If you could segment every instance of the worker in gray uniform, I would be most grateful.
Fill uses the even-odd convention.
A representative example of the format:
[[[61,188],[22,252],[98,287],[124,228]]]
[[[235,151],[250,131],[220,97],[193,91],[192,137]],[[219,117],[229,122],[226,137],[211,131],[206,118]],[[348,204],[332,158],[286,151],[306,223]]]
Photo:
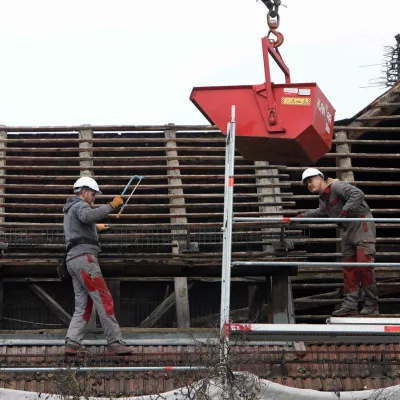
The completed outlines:
[[[318,218],[322,217],[343,218],[343,223],[339,224],[343,230],[342,244],[343,262],[373,263],[375,254],[376,230],[375,222],[359,221],[346,222],[346,217],[357,218],[373,218],[370,209],[364,199],[364,193],[356,187],[345,182],[330,178],[325,181],[322,172],[315,168],[307,168],[302,175],[302,182],[312,194],[319,194],[319,208],[300,213],[298,217],[307,217]],[[373,267],[363,267],[343,266],[344,280],[344,297],[340,309],[333,312],[333,316],[345,316],[358,314],[359,284],[362,288],[364,297],[364,306],[360,312],[361,315],[372,315],[379,314],[378,303],[378,295]]]
[[[98,259],[100,248],[98,240],[98,230],[108,229],[105,225],[95,223],[100,221],[123,204],[122,196],[116,196],[109,204],[96,208],[92,207],[96,194],[102,194],[96,181],[90,177],[80,177],[73,186],[75,196],[68,199],[63,209],[64,215],[64,232],[67,251],[67,268],[71,276],[75,295],[75,310],[67,332],[65,354],[74,354],[86,352],[81,345],[86,325],[90,318],[94,306],[106,336],[108,346],[107,350],[116,354],[128,354],[132,351],[122,340],[121,331],[114,314],[114,305],[112,297],[103,278]]]

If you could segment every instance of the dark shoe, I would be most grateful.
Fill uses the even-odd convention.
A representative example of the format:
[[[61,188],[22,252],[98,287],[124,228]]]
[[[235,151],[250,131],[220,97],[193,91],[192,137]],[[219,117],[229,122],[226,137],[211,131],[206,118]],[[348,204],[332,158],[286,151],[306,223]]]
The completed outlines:
[[[358,310],[350,309],[345,307],[341,307],[341,308],[333,312],[332,315],[338,317],[342,317],[352,315],[358,315]]]
[[[379,309],[377,305],[373,305],[371,306],[365,306],[360,312],[361,315],[379,315]]]
[[[79,355],[88,354],[88,351],[85,349],[79,344],[75,342],[70,341],[66,343],[65,350],[65,354],[68,355]]]
[[[118,355],[126,355],[131,353],[132,352],[131,348],[127,347],[124,342],[120,341],[109,344],[107,347],[108,352],[110,352],[114,353]]]

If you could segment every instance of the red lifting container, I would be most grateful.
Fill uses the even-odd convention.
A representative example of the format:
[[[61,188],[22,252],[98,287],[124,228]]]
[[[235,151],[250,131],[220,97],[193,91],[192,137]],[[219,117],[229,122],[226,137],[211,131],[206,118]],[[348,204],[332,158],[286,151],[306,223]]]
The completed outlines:
[[[252,160],[263,160],[281,164],[301,164],[308,165],[313,164],[327,153],[331,149],[335,110],[319,88],[316,83],[290,83],[290,72],[282,59],[278,50],[268,38],[264,36],[262,43],[266,84],[257,85],[231,86],[211,87],[197,87],[193,88],[190,98],[211,124],[215,124],[225,135],[230,116],[231,105],[236,105],[236,148],[245,159]],[[270,79],[269,60],[269,53],[285,74],[285,84],[273,84]]]

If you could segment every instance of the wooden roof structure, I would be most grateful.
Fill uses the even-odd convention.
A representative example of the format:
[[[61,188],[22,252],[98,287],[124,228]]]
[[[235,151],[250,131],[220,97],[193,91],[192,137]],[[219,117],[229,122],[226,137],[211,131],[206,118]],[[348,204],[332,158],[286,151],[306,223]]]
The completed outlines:
[[[95,176],[104,194],[97,199],[98,205],[104,204],[120,193],[131,176],[140,175],[145,177],[119,220],[112,215],[105,221],[114,227],[100,238],[104,248],[100,263],[115,301],[116,313],[122,327],[206,327],[218,320],[221,264],[225,142],[222,134],[213,126],[181,126],[171,125],[160,126],[0,127],[0,320],[2,331],[22,336],[28,327],[41,332],[67,326],[73,309],[73,296],[69,283],[60,282],[54,269],[63,252],[62,208],[75,180],[82,175]],[[399,217],[400,181],[400,140],[396,134],[400,133],[400,82],[351,119],[336,122],[333,149],[316,164],[327,175],[351,182],[363,190],[375,217]],[[300,182],[303,166],[271,165],[267,162],[250,162],[236,155],[234,208],[235,216],[295,216],[300,210],[317,207],[317,198],[307,192]],[[334,223],[292,226],[285,230],[285,239],[295,245],[284,247],[280,228],[267,228],[260,224],[246,224],[235,227],[233,242],[233,260],[288,260],[334,261],[340,259],[340,233]],[[290,277],[294,300],[294,318],[296,322],[323,322],[340,302],[342,286],[341,268],[298,268],[298,274]],[[268,319],[266,287],[271,283],[265,276],[273,272],[234,270],[231,301],[233,318],[236,322]],[[397,310],[400,289],[399,268],[377,267],[376,272],[380,297],[380,308],[383,315],[400,316]],[[377,261],[397,261],[400,254],[400,223],[377,223]],[[380,387],[398,383],[397,378],[387,379],[384,371],[376,376],[364,371],[352,380],[337,382],[338,387],[356,389],[370,384]],[[278,371],[273,380],[299,387],[317,386],[318,390],[332,390],[318,375],[297,376]],[[5,346],[3,354],[40,351],[33,347]],[[27,389],[18,378],[13,379],[13,387]],[[335,354],[340,345],[331,345],[326,349]],[[133,389],[114,389],[124,394],[133,393]],[[95,328],[97,323],[93,317],[90,327]]]
[[[40,313],[43,300],[51,311],[45,318],[50,323],[65,322],[66,315],[58,313],[56,303],[71,313],[71,300],[62,299],[67,286],[57,280],[55,267],[63,252],[62,208],[74,182],[81,175],[95,176],[104,194],[97,199],[98,205],[104,204],[120,193],[131,176],[140,175],[145,177],[119,220],[112,214],[105,222],[113,225],[112,229],[101,237],[103,245],[101,264],[119,305],[121,301],[121,291],[134,291],[136,286],[146,290],[145,305],[135,301],[135,307],[151,310],[166,301],[171,309],[174,304],[173,288],[181,287],[184,293],[181,314],[186,321],[180,325],[172,315],[168,321],[157,321],[163,326],[186,326],[201,324],[210,313],[217,313],[219,302],[202,304],[196,293],[202,293],[202,286],[209,286],[218,300],[222,243],[221,228],[223,209],[225,139],[214,126],[180,126],[171,124],[161,126],[0,127],[0,241],[5,247],[0,258],[3,298],[9,287],[13,293],[27,292],[35,294],[35,306]],[[375,217],[398,217],[400,171],[397,167],[400,147],[396,134],[399,130],[400,85],[397,84],[353,118],[336,124],[333,148],[317,165],[328,175],[352,182],[363,190]],[[300,209],[316,208],[316,198],[305,191],[299,180],[304,166],[270,165],[266,162],[250,162],[236,154],[234,208],[235,216],[295,216]],[[245,224],[234,231],[233,260],[295,259],[335,261],[340,255],[340,238],[335,224],[304,224],[286,231],[286,237],[295,245],[293,250],[281,249],[279,228],[267,231],[256,224]],[[303,266],[292,280],[297,321],[322,320],[340,300],[341,268],[312,270]],[[399,224],[378,224],[377,261],[396,260],[400,253]],[[237,303],[237,309],[244,309],[255,299],[254,283],[265,280],[263,271],[238,269],[233,272],[239,292],[248,291]],[[387,298],[381,297],[383,309],[398,302],[390,293],[397,294],[397,270],[393,268],[377,268],[378,285]],[[144,314],[121,323],[126,326],[140,326]],[[192,325],[189,318],[189,290],[195,282],[193,296]],[[2,300],[3,317],[15,318],[13,312],[7,315],[7,301]],[[28,325],[8,324],[3,319],[3,327],[24,328]],[[132,299],[126,298],[126,303],[116,308],[132,307]],[[28,306],[22,314],[33,315]]]

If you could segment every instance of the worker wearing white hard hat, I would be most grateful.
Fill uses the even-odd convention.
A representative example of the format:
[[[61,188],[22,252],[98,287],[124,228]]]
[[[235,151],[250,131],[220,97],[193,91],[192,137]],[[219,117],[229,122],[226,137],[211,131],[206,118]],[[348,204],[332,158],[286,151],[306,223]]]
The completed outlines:
[[[98,194],[102,194],[97,183],[93,178],[85,176],[78,179],[73,185],[74,193],[77,193],[84,187],[88,188],[94,191]]]
[[[103,278],[98,260],[98,256],[101,251],[98,236],[99,227],[105,225],[95,224],[112,212],[122,206],[124,202],[121,196],[115,196],[111,202],[97,208],[92,207],[97,194],[102,194],[95,179],[88,177],[81,177],[73,184],[74,197],[68,199],[63,209],[64,215],[64,232],[67,251],[66,262],[67,270],[71,276],[75,295],[75,310],[68,329],[65,341],[66,341],[65,354],[72,355],[86,352],[81,346],[86,325],[90,318],[93,306],[96,311],[106,336],[108,351],[117,354],[129,354],[132,350],[124,344],[119,325],[114,314],[114,305],[112,297]]]
[[[356,187],[346,182],[342,182],[337,179],[328,178],[325,182],[323,173],[316,168],[307,168],[302,175],[302,181],[311,193],[319,195],[319,208],[302,212],[296,217],[320,218],[327,217],[344,219],[340,225],[343,229],[342,244],[343,261],[351,263],[373,263],[375,254],[376,231],[374,222],[354,221],[346,222],[346,218],[373,218],[370,208],[364,199],[364,193]],[[345,296],[339,309],[333,312],[333,316],[345,316],[358,314],[359,286],[361,286],[364,294],[364,305],[360,312],[361,316],[379,314],[378,303],[378,296],[373,267],[343,266],[344,278],[344,292]]]
[[[303,172],[301,181],[305,184],[306,180],[315,176],[319,176],[323,178],[321,179],[324,179],[324,176],[321,171],[315,168],[308,168]]]

